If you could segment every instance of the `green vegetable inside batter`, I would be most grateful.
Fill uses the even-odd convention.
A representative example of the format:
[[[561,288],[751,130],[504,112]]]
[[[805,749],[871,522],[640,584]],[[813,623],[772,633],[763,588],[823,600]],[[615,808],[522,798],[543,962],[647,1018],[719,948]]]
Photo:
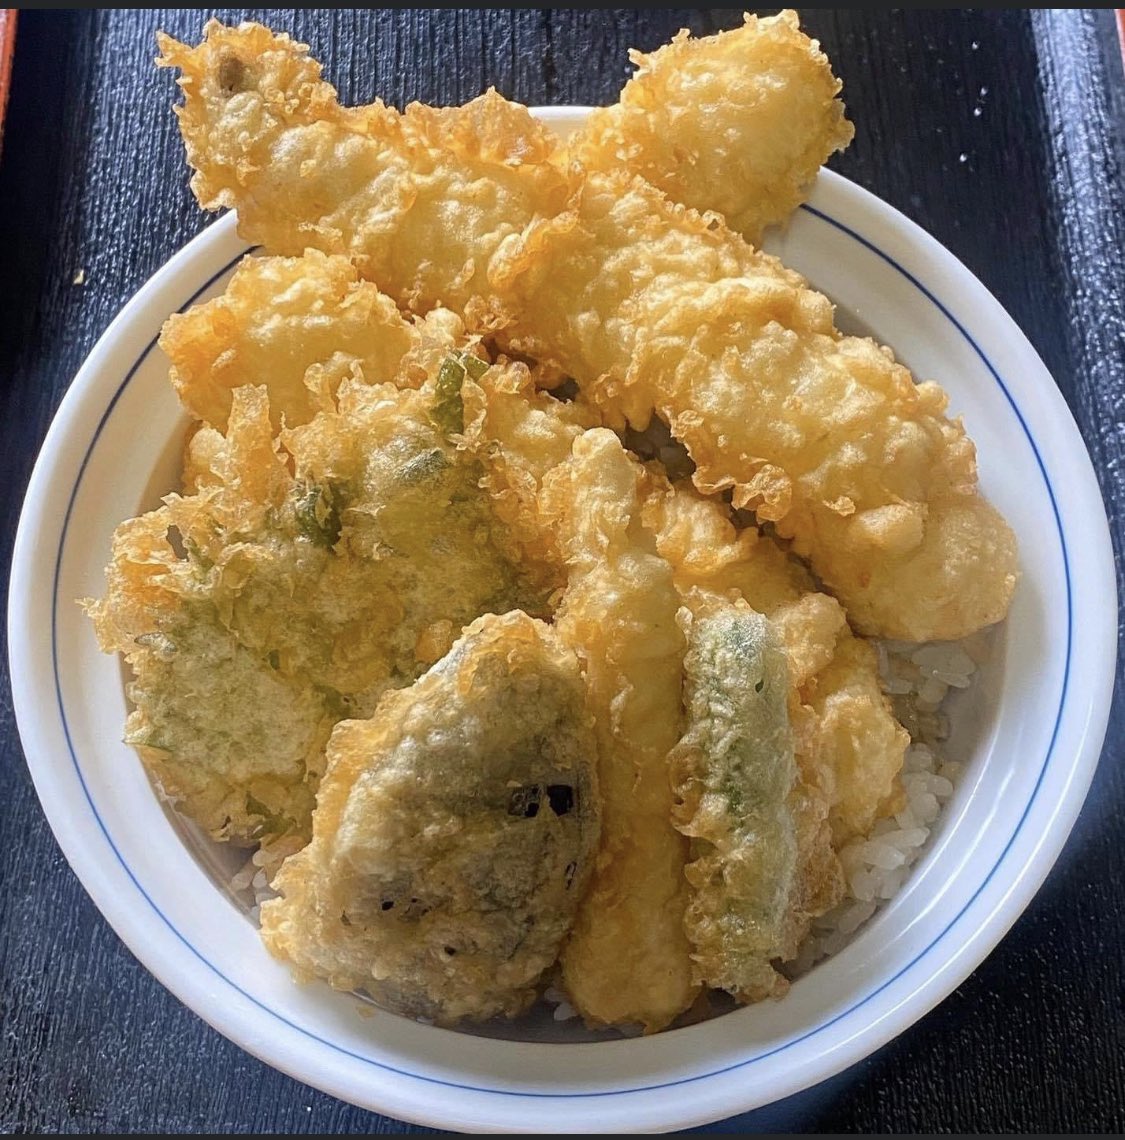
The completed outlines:
[[[685,919],[701,981],[751,1001],[769,995],[778,981],[770,961],[780,955],[796,862],[796,836],[789,798],[797,774],[787,708],[788,660],[769,621],[750,607],[717,599],[703,604],[691,622],[685,664],[685,695],[689,727],[670,758],[680,804],[676,824],[692,841],[687,875],[695,890]]]

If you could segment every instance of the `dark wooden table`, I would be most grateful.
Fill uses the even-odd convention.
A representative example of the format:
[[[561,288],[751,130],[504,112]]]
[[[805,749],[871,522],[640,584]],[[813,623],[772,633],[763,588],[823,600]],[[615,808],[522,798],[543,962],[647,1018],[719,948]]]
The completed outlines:
[[[807,11],[802,21],[834,60],[858,134],[851,148],[830,164],[918,221],[983,280],[1029,336],[1065,395],[1095,461],[1120,554],[1125,510],[1125,225],[1121,173],[1125,88],[1112,11]],[[171,112],[173,77],[152,67],[156,28],[195,39],[208,11],[22,11],[0,173],[0,554],[6,569],[24,489],[51,416],[85,355],[120,307],[166,259],[209,222],[188,193],[181,146]],[[63,859],[42,814],[20,749],[6,676],[0,696],[0,1133],[355,1133],[425,1131],[342,1103],[270,1069],[221,1037],[163,989],[118,941]],[[868,1060],[814,1090],[713,1128],[808,1132],[1042,1131],[1103,1132],[1125,1128],[1125,792],[1122,700],[1117,693],[1103,758],[1083,814],[1055,870],[1028,910],[986,962],[942,1006]],[[490,85],[528,104],[612,102],[625,76],[627,47],[654,48],[683,25],[701,33],[739,23],[739,10],[455,10],[220,11],[223,19],[258,18],[309,43],[346,101],[461,103]]]

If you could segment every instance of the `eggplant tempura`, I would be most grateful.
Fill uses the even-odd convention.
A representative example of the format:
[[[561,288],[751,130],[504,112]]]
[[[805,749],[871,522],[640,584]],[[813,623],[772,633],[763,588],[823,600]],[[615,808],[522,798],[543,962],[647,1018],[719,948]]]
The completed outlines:
[[[285,862],[275,882],[282,896],[261,906],[262,933],[268,947],[307,977],[321,977],[343,990],[365,990],[390,1009],[446,1024],[520,1014],[536,998],[538,981],[556,959],[590,875],[600,827],[594,738],[577,661],[547,625],[519,612],[481,617],[467,628],[448,654],[410,688],[386,694],[369,720],[339,723],[331,737],[310,844]]]

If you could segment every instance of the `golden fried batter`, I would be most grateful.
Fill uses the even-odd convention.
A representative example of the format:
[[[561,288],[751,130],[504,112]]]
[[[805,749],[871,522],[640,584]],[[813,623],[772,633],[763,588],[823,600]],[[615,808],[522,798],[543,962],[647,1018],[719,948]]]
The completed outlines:
[[[346,258],[308,250],[301,258],[248,257],[242,261],[221,296],[168,318],[158,343],[171,360],[171,380],[183,404],[194,417],[221,430],[226,428],[232,389],[250,383],[267,385],[272,422],[292,426],[307,422],[318,411],[332,410],[335,392],[345,377],[360,378],[371,384],[393,380],[401,386],[418,387],[433,370],[433,358],[451,351],[462,329],[456,315],[439,309],[422,320],[405,320],[393,302],[360,276]]]
[[[935,383],[918,383],[876,342],[839,334],[829,301],[774,259],[755,251],[721,223],[675,204],[638,176],[562,170],[552,141],[523,109],[491,93],[465,108],[436,111],[414,107],[403,117],[383,106],[345,110],[302,48],[253,24],[230,30],[211,22],[204,43],[193,50],[162,38],[164,63],[181,68],[186,99],[179,116],[201,204],[238,208],[242,233],[278,252],[301,252],[307,245],[352,256],[361,272],[402,302],[424,308],[442,301],[501,334],[510,345],[570,374],[596,400],[610,426],[644,428],[657,411],[696,462],[695,484],[706,493],[731,488],[735,503],[772,522],[845,605],[860,632],[911,640],[959,638],[1004,616],[1017,578],[1013,533],[977,489],[974,449],[959,422],[945,418],[946,396]]]
[[[899,780],[903,758],[910,741],[908,731],[894,719],[880,685],[875,650],[865,640],[847,635],[840,637],[832,660],[819,674],[807,694],[807,713],[802,742],[831,805],[830,818],[835,846],[840,847],[849,839],[869,834],[876,820],[901,809],[904,799]]]
[[[645,507],[645,520],[656,534],[658,551],[673,565],[677,585],[686,599],[695,588],[743,600],[769,618],[786,650],[794,696],[788,712],[793,725],[804,807],[797,807],[805,880],[806,918],[822,913],[837,901],[840,873],[823,821],[826,810],[836,845],[857,834],[866,834],[883,807],[894,801],[909,735],[895,719],[879,683],[876,654],[870,645],[852,634],[838,601],[815,590],[810,574],[774,541],[752,529],[736,530],[721,504],[701,497],[682,482],[673,487],[657,476]]]
[[[687,900],[686,843],[671,824],[672,796],[666,757],[680,735],[683,639],[675,621],[679,603],[670,567],[657,553],[641,522],[640,467],[608,429],[593,429],[576,438],[571,459],[546,476],[543,492],[545,516],[557,520],[561,544],[570,562],[570,580],[557,617],[559,636],[576,650],[582,662],[597,727],[600,784],[603,800],[603,840],[594,876],[561,957],[564,983],[573,1004],[591,1025],[641,1024],[650,1033],[665,1026],[690,1005],[697,991],[683,925]]]
[[[280,658],[245,644],[233,627],[232,608],[247,567],[275,557],[283,534],[295,559],[319,554],[270,521],[290,503],[292,482],[273,440],[264,390],[240,389],[226,437],[221,437],[211,461],[229,480],[192,497],[169,496],[161,508],[120,525],[115,533],[104,598],[86,604],[103,651],[122,653],[134,676],[127,691],[134,708],[126,725],[126,741],[135,746],[154,781],[175,805],[217,839],[248,845],[280,839],[306,828],[326,740],[337,713],[330,693],[281,668]],[[219,536],[229,543],[225,553],[219,549]]]
[[[974,448],[959,422],[945,419],[946,395],[935,383],[915,384],[909,372],[873,341],[841,335],[833,325],[831,304],[790,270],[694,212],[675,207],[640,179],[590,176],[561,217],[533,226],[506,268],[493,266],[493,281],[513,319],[506,332],[515,348],[556,362],[588,391],[612,425],[645,428],[656,411],[695,461],[694,483],[707,494],[731,488],[735,505],[754,509],[760,521],[771,521],[845,605],[860,632],[912,640],[961,637],[1004,616],[1017,576],[1013,533],[977,489]]]
[[[467,299],[485,289],[489,258],[542,210],[553,216],[565,203],[567,178],[551,160],[560,146],[554,135],[523,108],[490,91],[463,108],[441,109],[412,104],[405,116],[379,102],[366,107],[343,108],[304,46],[253,23],[230,29],[210,20],[203,43],[193,49],[160,34],[161,65],[179,67],[186,100],[177,110],[189,161],[196,171],[191,187],[205,209],[237,208],[240,234],[278,254],[301,255],[308,247],[348,255],[363,275],[401,303],[420,313],[439,305],[460,310]]]
[[[488,490],[498,517],[504,521],[527,562],[541,567],[548,581],[552,571],[561,572],[566,562],[555,527],[544,520],[540,492],[546,473],[569,459],[575,438],[598,423],[596,413],[579,401],[562,402],[539,388],[535,374],[524,363],[499,362],[476,379],[467,379],[462,388],[465,411],[463,446],[478,457],[486,473],[482,485]],[[562,587],[566,575],[560,572],[556,583]]]
[[[835,151],[845,149],[855,133],[837,96],[842,86],[816,41],[801,33],[796,12],[786,10],[770,18],[746,15],[743,27],[693,40],[685,29],[669,44],[650,54],[629,52],[636,69],[614,106],[596,109],[569,144],[570,152],[589,170],[608,172],[619,168],[639,175],[677,201],[702,212],[716,211],[756,246],[765,227],[785,221],[806,195],[821,165]]]
[[[264,941],[299,977],[366,991],[387,1008],[447,1025],[523,1012],[556,962],[571,1001],[590,1027],[638,1025],[650,1034],[675,1022],[707,985],[749,1002],[785,992],[778,968],[844,892],[837,849],[897,806],[906,735],[880,689],[872,646],[852,632],[915,641],[958,638],[1004,617],[1018,575],[1015,537],[978,490],[974,448],[936,383],[917,384],[886,347],[838,331],[830,301],[750,242],[796,208],[824,160],[853,137],[829,63],[790,10],[702,40],[681,36],[636,64],[617,106],[596,111],[566,146],[522,107],[491,91],[461,108],[342,107],[305,47],[252,23],[229,29],[212,20],[195,49],[161,36],[161,64],[181,70],[180,124],[200,204],[238,209],[240,234],[266,251],[241,263],[223,296],[169,319],[162,336],[176,390],[192,418],[181,493],[117,530],[104,598],[86,603],[103,649],[123,654],[133,673],[128,737],[162,791],[216,839],[261,847],[280,896],[261,907]],[[691,479],[626,452],[654,422],[665,425]],[[720,492],[769,531],[736,529]],[[545,391],[567,378],[567,399]]]
[[[249,844],[265,837],[306,836],[327,733],[341,717],[369,715],[383,691],[408,685],[445,652],[464,626],[487,610],[546,614],[550,588],[516,563],[517,552],[480,485],[482,468],[452,443],[462,424],[460,383],[485,363],[456,354],[418,391],[345,379],[337,392],[338,409],[274,436],[265,387],[236,388],[225,437],[210,427],[195,436],[193,495],[168,497],[160,510],[122,525],[116,536],[104,600],[89,605],[102,649],[122,652],[136,675],[129,692],[137,707],[127,729],[158,784],[216,838]]]
[[[261,906],[262,936],[272,953],[292,963],[299,978],[321,977],[342,990],[364,989],[390,1009],[443,1023],[517,1015],[533,1001],[541,974],[553,964],[592,869],[599,831],[594,736],[577,661],[546,625],[518,612],[484,616],[468,627],[448,655],[410,688],[385,695],[371,720],[342,722],[334,731],[328,749],[329,766],[319,792],[311,845],[286,861],[275,883],[282,896]]]

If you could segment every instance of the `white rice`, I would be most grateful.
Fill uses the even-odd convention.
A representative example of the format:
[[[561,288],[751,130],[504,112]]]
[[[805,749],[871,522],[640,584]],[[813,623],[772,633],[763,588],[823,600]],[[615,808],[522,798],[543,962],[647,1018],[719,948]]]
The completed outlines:
[[[569,1002],[566,993],[556,986],[548,986],[541,996],[545,1002],[554,1007],[552,1016],[555,1021],[564,1021],[569,1020],[577,1016],[577,1012]]]
[[[259,909],[263,901],[277,896],[277,892],[270,886],[270,882],[284,858],[300,849],[302,844],[297,838],[282,839],[270,846],[257,849],[229,881],[230,888],[235,895],[244,899],[248,896],[253,900],[248,909],[249,916],[255,925],[259,925]]]

